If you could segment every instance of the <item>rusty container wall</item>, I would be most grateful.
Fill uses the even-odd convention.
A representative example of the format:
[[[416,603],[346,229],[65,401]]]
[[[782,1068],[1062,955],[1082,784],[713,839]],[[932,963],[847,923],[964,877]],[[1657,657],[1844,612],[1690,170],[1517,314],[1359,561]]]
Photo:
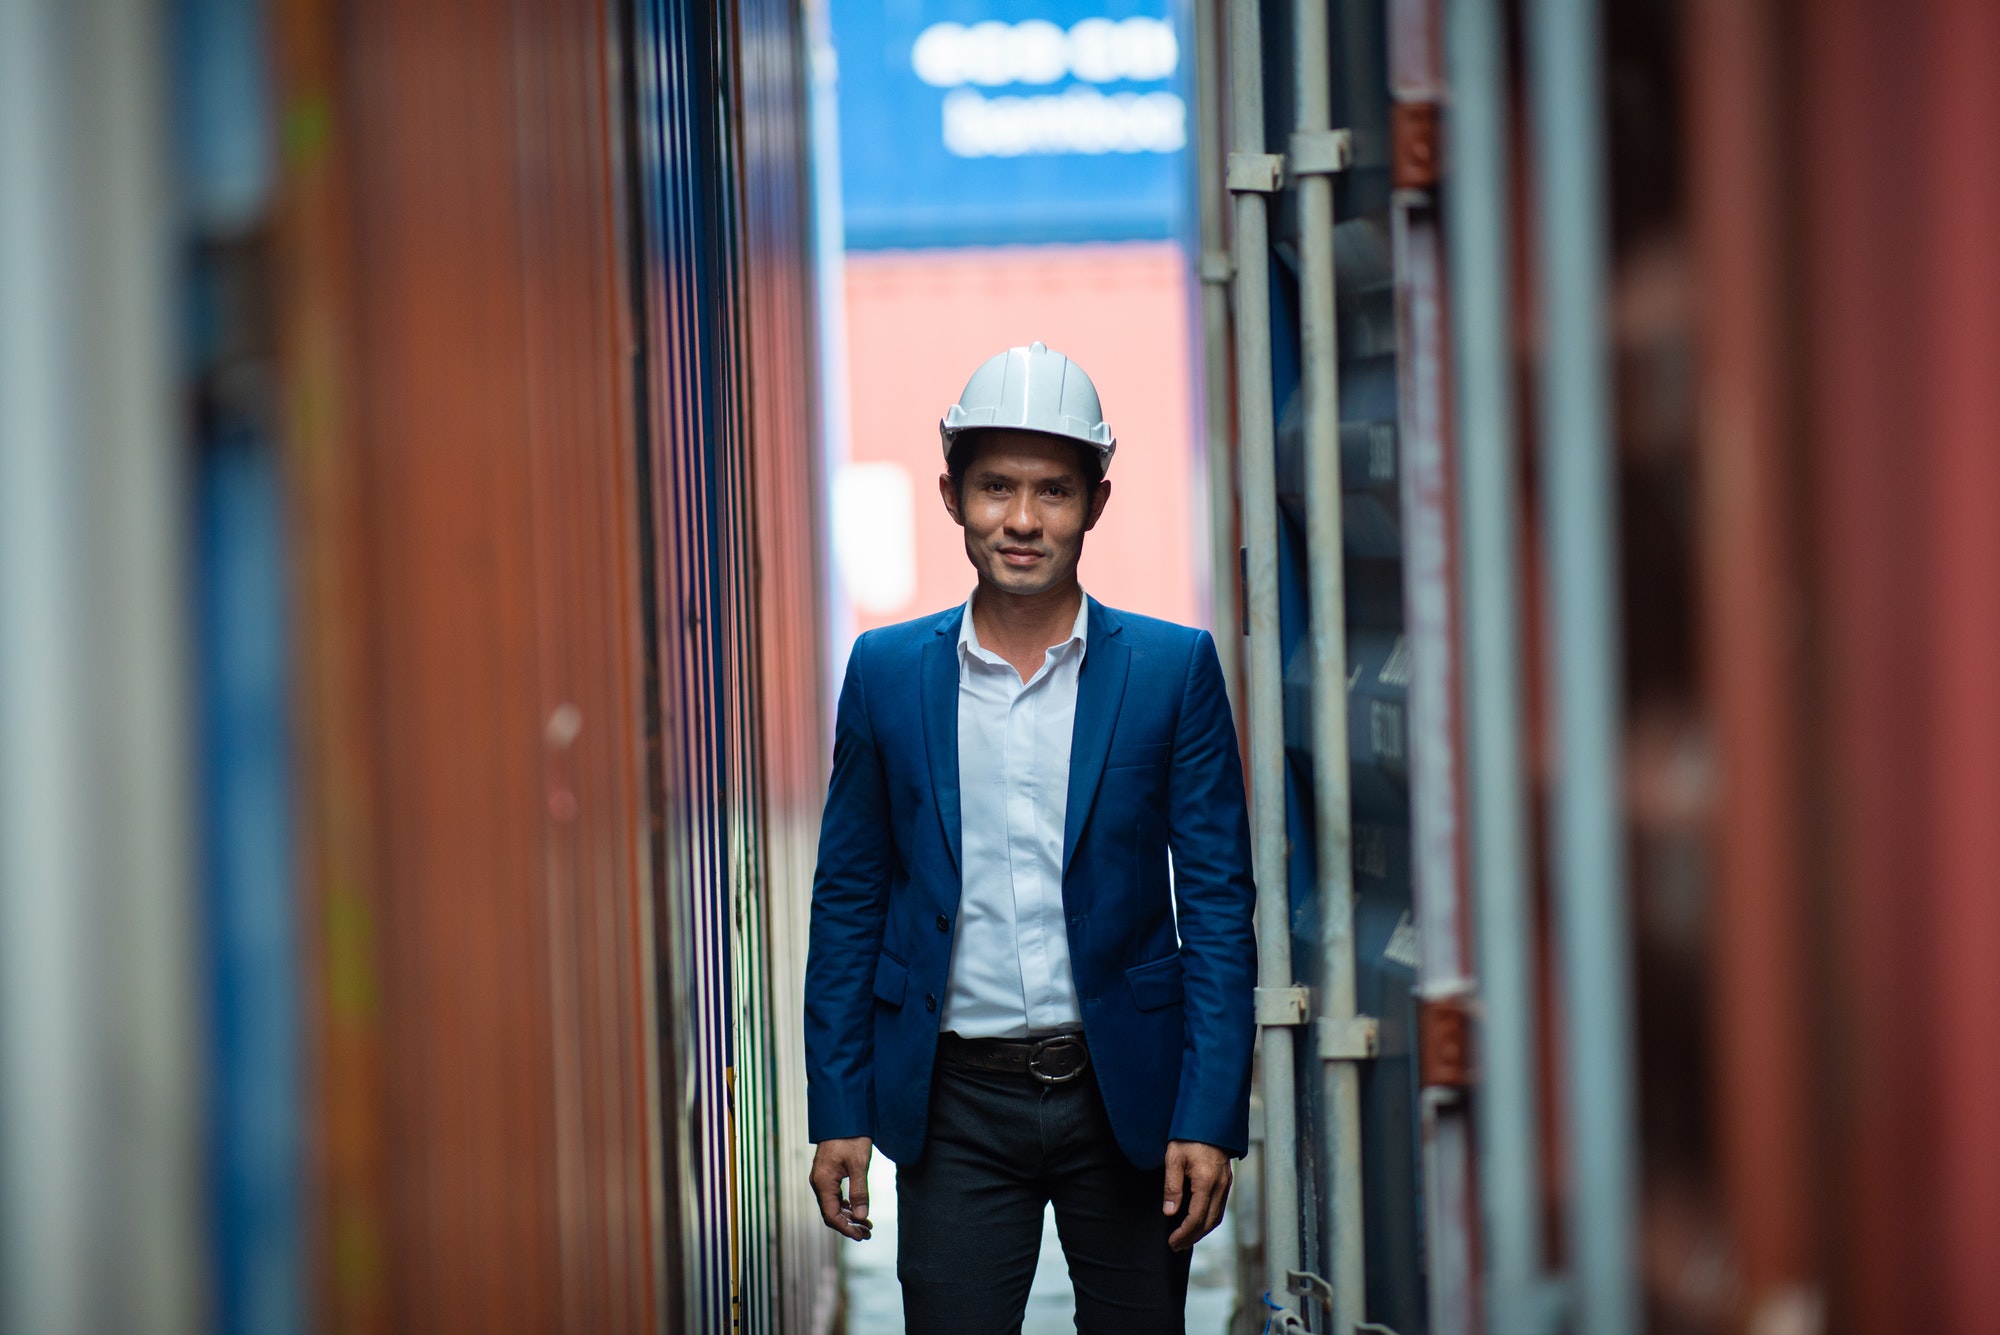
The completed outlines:
[[[1922,688],[1902,673],[1922,625],[1910,554],[1915,472],[1897,457],[1905,414],[1912,408],[1915,346],[1881,339],[1907,296],[1912,250],[1901,214],[1916,182],[1909,145],[1911,30],[1897,15],[1848,2],[1811,13],[1794,50],[1801,106],[1827,119],[1804,132],[1803,210],[1846,208],[1805,237],[1803,436],[1813,442],[1812,543],[1820,616],[1814,684],[1825,703],[1818,744],[1827,764],[1819,798],[1840,823],[1822,835],[1831,976],[1854,991],[1830,996],[1824,1022],[1849,1071],[1827,1079],[1836,1137],[1832,1253],[1841,1277],[1832,1307],[1845,1330],[1938,1329],[1933,1248],[1917,1226],[1933,1209],[1937,1161],[1917,1137],[1916,1096],[1932,1059],[1927,990],[1915,951],[1931,896],[1922,833],[1924,752],[1909,702]]]
[[[323,1327],[332,1330],[639,1330],[654,1326],[656,1240],[643,857],[637,554],[626,294],[613,162],[612,29],[602,6],[312,4],[278,7],[288,175],[284,328],[292,469],[300,517],[307,855],[319,1001],[317,1257]]]
[[[1706,658],[1718,769],[1713,898],[1718,1166],[1740,1285],[1737,1328],[1973,1332],[2000,1326],[2000,1274],[1990,1262],[2000,1223],[2000,996],[1990,958],[1999,884],[2000,612],[1991,584],[2000,562],[1994,422],[2000,417],[2000,278],[1989,240],[2000,219],[2000,179],[1990,169],[2000,102],[1992,72],[2000,35],[1991,6],[1940,0],[1898,6],[1833,1],[1689,6],[1690,191],[1701,288]]]
[[[2000,197],[1992,162],[1996,108],[1992,65],[2000,46],[1991,6],[1936,0],[1897,8],[1846,1],[1807,7],[1797,47],[1806,284],[1803,392],[1814,495],[1819,688],[1827,724],[1822,860],[1835,935],[1826,1021],[1842,1060],[1829,1073],[1840,1169],[1830,1296],[1842,1329],[1984,1331],[2000,1325],[2000,1272],[1990,1262],[1999,1222],[2000,1007],[1990,955],[1995,923],[2000,739],[2000,614],[1991,589],[1996,563],[1994,425],[2000,404],[1992,369],[2000,355],[2000,281],[1989,246]]]
[[[1687,7],[1689,223],[1699,296],[1699,449],[1703,679],[1719,796],[1710,815],[1710,954],[1717,1190],[1741,1278],[1734,1313],[1754,1331],[1814,1306],[1818,1206],[1810,1167],[1817,1150],[1807,990],[1813,937],[1805,875],[1801,740],[1807,703],[1800,693],[1798,533],[1802,516],[1785,368],[1791,284],[1783,260],[1783,156],[1776,58],[1782,8],[1771,3],[1703,0]]]
[[[286,154],[280,306],[287,454],[297,526],[303,853],[313,1024],[314,1272],[325,1331],[807,1330],[831,1315],[831,1250],[804,1217],[802,1077],[795,1051],[800,934],[823,771],[808,258],[796,15],[783,6],[278,2],[273,15]]]
[[[355,421],[351,349],[354,297],[349,185],[333,110],[344,67],[334,12],[337,0],[280,0],[272,14],[274,84],[282,121],[310,128],[286,146],[277,230],[276,332],[284,401],[280,416],[294,535],[292,571],[299,782],[297,856],[304,903],[299,914],[310,1045],[309,1182],[317,1208],[306,1240],[316,1326],[345,1335],[389,1330],[382,1093],[381,982],[376,956],[375,767],[367,625],[367,517]]]
[[[531,350],[523,389],[528,411],[540,696],[536,706],[544,814],[540,911],[549,970],[557,1192],[564,1329],[595,1331],[648,1329],[657,1318],[657,1126],[653,1108],[655,1033],[646,944],[652,917],[639,862],[648,796],[642,786],[638,541],[635,504],[628,261],[612,165],[616,85],[607,64],[616,7],[543,2],[515,6],[518,195],[524,284],[523,334]]]

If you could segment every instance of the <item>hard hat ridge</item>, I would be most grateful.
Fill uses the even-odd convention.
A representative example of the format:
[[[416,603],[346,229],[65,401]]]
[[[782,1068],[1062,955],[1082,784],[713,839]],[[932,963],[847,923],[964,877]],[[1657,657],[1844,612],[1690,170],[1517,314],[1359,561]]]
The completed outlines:
[[[988,359],[970,378],[958,402],[949,407],[939,426],[947,459],[960,433],[971,429],[996,428],[1026,431],[1068,439],[1095,449],[1102,469],[1107,471],[1117,443],[1103,417],[1099,397],[1088,375],[1064,354],[1050,351],[1041,341],[1022,347],[1013,347]]]

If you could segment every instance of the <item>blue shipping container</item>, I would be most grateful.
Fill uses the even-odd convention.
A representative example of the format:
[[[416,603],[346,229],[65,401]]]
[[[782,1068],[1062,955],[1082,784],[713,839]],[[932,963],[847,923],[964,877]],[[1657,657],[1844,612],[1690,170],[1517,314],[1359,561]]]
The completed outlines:
[[[832,0],[832,26],[839,62],[840,149],[847,246],[859,249],[1156,239],[1176,236],[1183,218],[1187,143],[1194,130],[1186,79],[1187,32],[1175,0]]]

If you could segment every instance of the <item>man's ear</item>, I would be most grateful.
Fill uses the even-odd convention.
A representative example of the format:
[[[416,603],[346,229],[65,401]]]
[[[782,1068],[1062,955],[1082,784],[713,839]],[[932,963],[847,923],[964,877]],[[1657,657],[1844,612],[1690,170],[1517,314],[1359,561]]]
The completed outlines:
[[[960,507],[958,490],[949,472],[939,474],[938,481],[940,496],[949,515],[962,528],[965,522]]]
[[[1098,483],[1092,495],[1085,531],[1094,529],[1107,504],[1111,494],[1111,483],[1107,478]]]

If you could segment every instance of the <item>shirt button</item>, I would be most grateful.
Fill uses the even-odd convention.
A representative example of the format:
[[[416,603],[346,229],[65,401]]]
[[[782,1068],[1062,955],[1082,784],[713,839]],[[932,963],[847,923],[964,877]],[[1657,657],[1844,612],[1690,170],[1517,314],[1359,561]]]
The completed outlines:
[[[941,932],[948,932],[950,925],[949,919],[946,915],[940,914],[936,918],[936,928]]]
[[[927,993],[924,998],[926,1010],[932,1012],[936,1012],[937,1004],[934,994]]]

